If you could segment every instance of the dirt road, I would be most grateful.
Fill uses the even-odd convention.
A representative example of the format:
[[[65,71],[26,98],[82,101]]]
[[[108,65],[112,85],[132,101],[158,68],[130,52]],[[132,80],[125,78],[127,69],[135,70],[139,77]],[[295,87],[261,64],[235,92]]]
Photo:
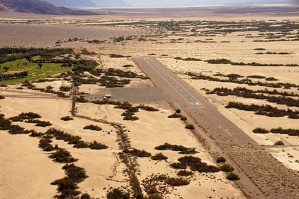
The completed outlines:
[[[287,168],[266,151],[234,124],[220,113],[216,108],[194,89],[176,75],[169,69],[156,59],[152,57],[138,57],[133,59],[139,67],[144,71],[158,87],[161,87],[169,93],[175,105],[179,108],[183,110],[183,112],[189,116],[189,121],[197,125],[196,132],[200,137],[204,138],[206,144],[211,154],[215,156],[220,154],[228,157],[231,163],[235,168],[241,179],[237,184],[248,198],[261,199],[267,198],[276,199],[294,199],[299,198],[299,178],[298,173]]]

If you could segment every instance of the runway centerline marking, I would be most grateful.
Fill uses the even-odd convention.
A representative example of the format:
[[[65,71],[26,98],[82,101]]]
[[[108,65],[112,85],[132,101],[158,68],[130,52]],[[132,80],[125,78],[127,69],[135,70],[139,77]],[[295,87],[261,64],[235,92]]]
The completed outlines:
[[[166,82],[176,90],[179,94],[179,96],[180,94],[182,98],[183,96],[183,98],[187,103],[191,105],[191,102],[187,101],[189,100],[187,99],[179,92],[178,91],[171,83],[170,85],[170,82],[165,79],[161,74],[162,73],[159,73],[155,67],[152,67],[152,64],[148,62],[148,60],[144,58],[144,61],[153,69],[163,78]]]
[[[190,95],[193,99],[192,101],[196,102],[196,105],[202,105],[202,103],[200,103],[196,97],[195,97],[187,90],[178,82],[170,75],[163,69],[164,68],[159,67],[160,62],[159,64],[154,61],[153,59],[149,58],[143,58],[149,65],[149,61],[157,67],[152,67],[152,65],[150,65],[153,69],[158,68],[156,69],[161,69],[161,72],[162,70],[165,75],[166,73],[168,77],[169,77],[178,85]],[[188,102],[190,103],[189,100]]]

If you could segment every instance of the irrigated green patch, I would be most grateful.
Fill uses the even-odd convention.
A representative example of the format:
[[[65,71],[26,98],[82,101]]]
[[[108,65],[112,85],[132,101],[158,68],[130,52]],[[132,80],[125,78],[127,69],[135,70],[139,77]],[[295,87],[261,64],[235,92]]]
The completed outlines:
[[[1,64],[0,73],[0,74],[20,72],[23,71],[28,71],[28,77],[24,78],[7,80],[1,81],[0,79],[0,84],[11,84],[20,83],[26,80],[32,81],[44,78],[58,74],[66,72],[71,71],[71,68],[63,68],[61,63],[43,63],[41,68],[40,69],[37,63],[31,63],[24,59],[14,61],[8,62]],[[6,67],[8,67],[7,73],[6,71],[5,73],[5,68],[7,69]]]

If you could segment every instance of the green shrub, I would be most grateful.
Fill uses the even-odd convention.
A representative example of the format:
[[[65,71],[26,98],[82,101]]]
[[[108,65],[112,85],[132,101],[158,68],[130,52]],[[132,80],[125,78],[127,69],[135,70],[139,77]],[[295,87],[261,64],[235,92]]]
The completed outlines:
[[[273,144],[276,146],[283,145],[285,144],[281,141],[278,141]]]
[[[83,129],[87,129],[95,131],[100,131],[103,129],[101,127],[94,125],[90,124],[92,125],[88,125],[83,128]]]
[[[194,149],[196,148],[188,148],[184,146],[180,145],[174,145],[167,143],[162,144],[164,145],[160,145],[154,148],[157,150],[166,150],[179,151],[180,154],[194,154],[198,152]]]
[[[189,176],[193,175],[193,172],[191,171],[181,170],[176,174],[179,176]]]
[[[64,149],[58,149],[56,152],[52,153],[49,157],[53,159],[55,162],[64,163],[70,163],[75,162],[78,160],[74,158],[73,158],[70,153],[71,152],[69,152]]]
[[[124,149],[123,151],[124,153],[128,153],[136,157],[140,157],[141,158],[146,157],[150,157],[151,155],[152,154],[144,150],[141,150],[133,148],[134,149]]]
[[[130,194],[123,191],[119,189],[114,189],[107,194],[107,199],[130,199]]]
[[[256,128],[252,131],[255,133],[260,134],[265,134],[269,133],[269,131],[265,129],[261,128]]]
[[[73,120],[73,118],[69,116],[67,116],[59,118],[64,121],[68,121]]]
[[[55,181],[50,184],[53,185],[57,185],[58,187],[58,191],[59,191],[61,195],[58,196],[58,198],[62,198],[60,199],[67,198],[75,198],[78,194],[79,196],[80,192],[76,190],[78,187],[76,183],[71,179],[68,177],[66,177]]]
[[[159,153],[151,157],[152,160],[166,160],[169,158],[161,153]]]
[[[81,195],[80,199],[91,199],[90,195],[87,193],[85,193]]]
[[[167,178],[165,181],[166,183],[172,186],[184,186],[189,184],[191,182],[187,180],[182,178]]]
[[[54,149],[54,148],[51,144],[52,140],[43,138],[43,140],[42,138],[39,142],[39,146],[42,150],[43,148],[43,151],[53,151]]]
[[[218,163],[226,162],[226,159],[225,158],[221,156],[222,157],[218,157],[216,160],[217,164]]]
[[[226,177],[227,179],[233,181],[240,180],[239,176],[236,174],[232,172],[230,173],[228,173]]]
[[[81,182],[88,177],[86,174],[86,173],[85,169],[84,169],[73,164],[66,164],[63,168],[65,171],[67,176],[73,181],[77,183],[80,183]]]
[[[234,171],[234,169],[231,165],[225,164],[220,166],[220,170],[224,172],[230,172]]]
[[[99,150],[106,149],[109,147],[105,145],[97,142],[95,141],[94,141],[90,143],[89,148],[95,150]]]

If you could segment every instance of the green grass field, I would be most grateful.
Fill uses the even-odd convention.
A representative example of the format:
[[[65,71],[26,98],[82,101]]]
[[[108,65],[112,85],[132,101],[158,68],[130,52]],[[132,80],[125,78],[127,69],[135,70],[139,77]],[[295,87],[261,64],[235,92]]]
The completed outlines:
[[[48,77],[58,74],[66,72],[71,71],[71,68],[61,68],[62,64],[52,63],[44,63],[41,69],[39,69],[38,64],[34,63],[29,63],[26,59],[22,59],[20,60],[19,60],[8,62],[1,64],[0,73],[1,74],[19,72],[24,71],[28,71],[28,75],[29,74],[27,78],[14,79],[2,81],[0,81],[0,84],[15,84],[24,82],[25,80],[34,81],[32,80],[37,80]],[[8,71],[6,72],[5,73],[4,67],[9,67]]]

